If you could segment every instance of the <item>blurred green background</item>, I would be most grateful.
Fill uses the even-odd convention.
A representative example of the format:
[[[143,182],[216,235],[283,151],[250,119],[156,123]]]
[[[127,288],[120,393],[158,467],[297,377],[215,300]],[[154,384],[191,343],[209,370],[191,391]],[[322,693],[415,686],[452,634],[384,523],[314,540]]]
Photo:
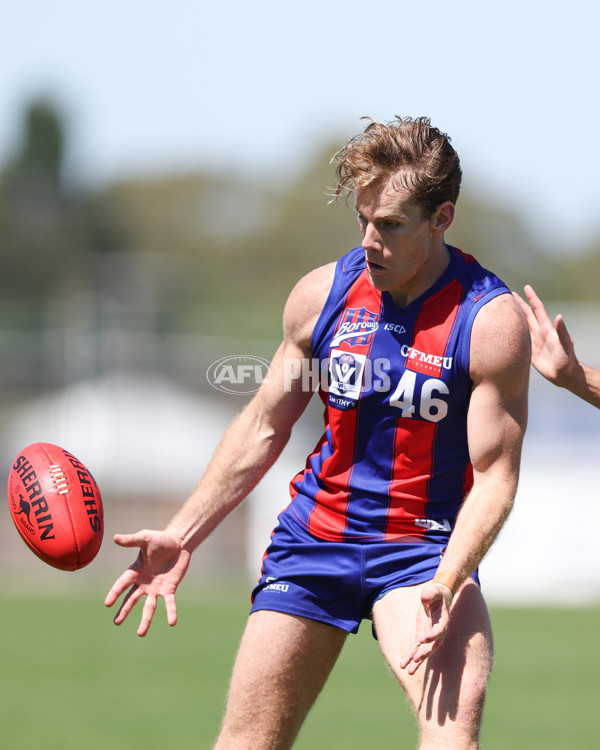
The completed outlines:
[[[42,747],[52,750],[157,750],[168,747],[184,750],[211,747],[219,728],[230,671],[247,612],[247,593],[230,589],[195,592],[189,582],[179,602],[179,624],[170,630],[161,611],[145,640],[135,636],[136,622],[126,622],[119,630],[110,624],[110,613],[102,608],[102,597],[87,592],[78,596],[41,594],[34,598],[15,593],[0,596],[0,625],[3,636],[0,645],[0,711],[3,747],[20,750]],[[600,687],[600,656],[595,644],[600,624],[599,609],[518,609],[491,610],[496,633],[497,665],[491,681],[482,734],[482,746],[491,750],[597,750],[597,698]],[[295,746],[307,750],[414,747],[417,732],[409,707],[383,661],[367,623],[356,636],[349,636],[337,665],[308,719]]]

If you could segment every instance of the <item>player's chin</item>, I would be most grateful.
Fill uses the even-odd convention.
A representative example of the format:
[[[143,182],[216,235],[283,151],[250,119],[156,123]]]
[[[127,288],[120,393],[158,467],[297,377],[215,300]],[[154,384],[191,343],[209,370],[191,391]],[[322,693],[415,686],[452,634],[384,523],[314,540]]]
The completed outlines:
[[[388,270],[380,266],[374,266],[371,264],[367,264],[367,273],[372,284],[377,290],[383,291],[388,289],[390,281]]]

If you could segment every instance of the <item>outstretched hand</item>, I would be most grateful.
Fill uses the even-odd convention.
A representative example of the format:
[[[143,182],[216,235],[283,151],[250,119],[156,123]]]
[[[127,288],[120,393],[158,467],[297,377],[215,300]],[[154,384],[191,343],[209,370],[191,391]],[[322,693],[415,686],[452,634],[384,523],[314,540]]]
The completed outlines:
[[[446,634],[450,618],[450,607],[452,600],[452,593],[445,585],[431,582],[423,587],[421,594],[421,604],[417,613],[417,628],[416,637],[400,664],[401,668],[407,670],[410,675],[414,675],[420,665],[439,648]]]
[[[137,635],[146,636],[156,610],[158,596],[164,598],[168,624],[173,627],[177,621],[175,593],[189,566],[191,553],[182,547],[181,540],[171,533],[160,531],[143,530],[135,534],[124,535],[118,534],[114,536],[115,543],[124,547],[139,547],[140,551],[136,560],[117,580],[106,597],[105,606],[111,607],[123,593],[129,589],[114,619],[115,625],[120,625],[126,618],[144,594],[146,598]]]
[[[551,382],[557,385],[566,385],[566,380],[578,363],[571,338],[564,322],[562,315],[557,315],[553,322],[550,318],[542,302],[530,285],[526,285],[524,290],[531,307],[514,292],[513,295],[526,315],[531,337],[532,349],[531,361],[534,366],[539,372]]]

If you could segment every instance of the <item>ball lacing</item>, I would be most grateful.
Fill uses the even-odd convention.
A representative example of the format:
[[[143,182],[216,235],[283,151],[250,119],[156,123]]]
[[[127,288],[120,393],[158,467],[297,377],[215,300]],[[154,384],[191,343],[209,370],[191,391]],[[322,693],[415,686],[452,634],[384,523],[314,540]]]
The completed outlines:
[[[69,488],[67,480],[64,474],[63,470],[60,465],[54,464],[49,467],[49,471],[56,486],[57,492],[60,494],[65,494],[69,492]]]

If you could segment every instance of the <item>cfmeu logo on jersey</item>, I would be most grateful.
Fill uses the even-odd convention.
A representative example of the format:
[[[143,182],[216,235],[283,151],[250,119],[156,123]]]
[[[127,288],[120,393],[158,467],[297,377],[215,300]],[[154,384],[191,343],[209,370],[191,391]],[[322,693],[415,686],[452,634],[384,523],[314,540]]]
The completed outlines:
[[[270,362],[262,357],[243,355],[232,355],[234,356],[223,357],[210,365],[206,374],[208,382],[216,389],[225,393],[237,395],[247,395],[256,393],[264,383],[268,383],[267,374],[270,367]]]

